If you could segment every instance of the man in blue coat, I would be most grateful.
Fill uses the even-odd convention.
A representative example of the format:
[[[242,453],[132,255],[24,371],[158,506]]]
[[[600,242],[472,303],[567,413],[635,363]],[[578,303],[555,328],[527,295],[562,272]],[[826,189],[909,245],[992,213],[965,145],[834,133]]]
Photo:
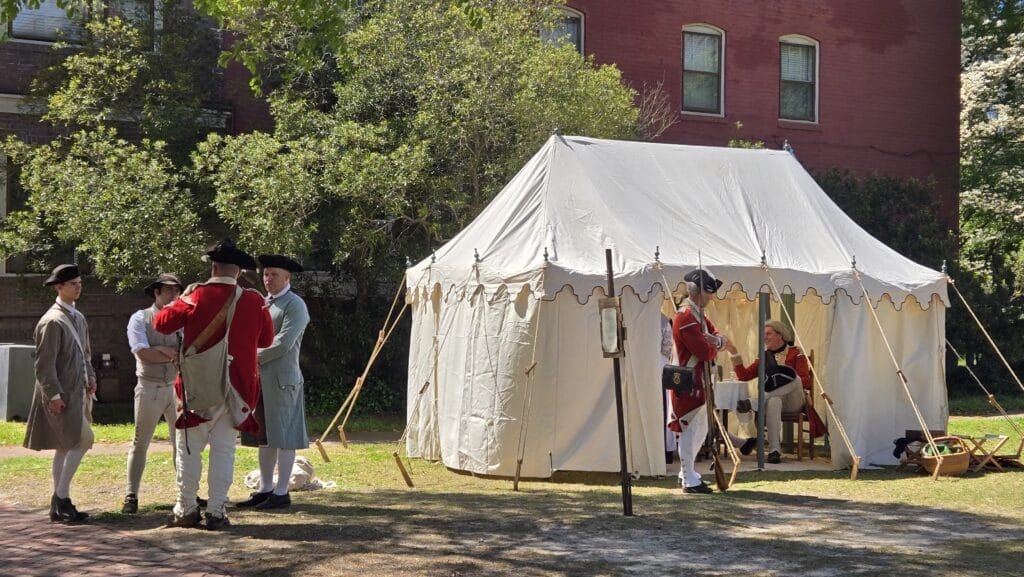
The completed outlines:
[[[267,303],[274,326],[275,336],[271,346],[258,350],[262,396],[262,417],[266,438],[255,440],[243,434],[243,444],[259,445],[260,487],[246,501],[239,503],[237,507],[253,507],[258,510],[278,509],[290,506],[289,481],[297,449],[308,448],[304,408],[303,377],[298,364],[302,335],[310,319],[306,303],[290,289],[291,274],[303,271],[300,264],[283,255],[260,255],[258,259],[263,268],[263,279],[267,294]],[[274,482],[275,464],[278,472],[278,480]],[[257,419],[262,418],[257,409]]]

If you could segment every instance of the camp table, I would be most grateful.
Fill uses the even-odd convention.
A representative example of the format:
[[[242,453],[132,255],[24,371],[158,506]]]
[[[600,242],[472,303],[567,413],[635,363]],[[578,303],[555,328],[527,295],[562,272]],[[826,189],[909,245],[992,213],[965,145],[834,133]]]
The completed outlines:
[[[970,458],[972,467],[971,471],[976,472],[982,469],[987,465],[990,464],[1000,471],[1004,470],[995,458],[995,454],[1007,441],[1009,437],[1005,435],[986,434],[981,436],[957,435],[963,440],[969,443]]]

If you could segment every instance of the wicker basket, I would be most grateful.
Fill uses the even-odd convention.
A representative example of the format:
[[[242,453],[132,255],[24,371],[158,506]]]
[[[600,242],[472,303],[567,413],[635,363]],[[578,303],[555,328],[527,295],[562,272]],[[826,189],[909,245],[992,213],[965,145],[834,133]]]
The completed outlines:
[[[936,456],[923,454],[924,450],[919,458],[920,463],[930,474],[935,474],[936,468],[939,468],[938,475],[957,476],[967,472],[970,462],[970,454],[963,442],[960,438],[952,436],[934,438],[935,444],[948,446],[951,452],[942,455],[941,466]]]

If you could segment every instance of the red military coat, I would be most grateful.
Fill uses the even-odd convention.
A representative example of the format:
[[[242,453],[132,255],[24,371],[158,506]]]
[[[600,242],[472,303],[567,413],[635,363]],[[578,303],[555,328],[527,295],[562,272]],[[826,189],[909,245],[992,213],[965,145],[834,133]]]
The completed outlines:
[[[228,346],[228,353],[232,359],[229,366],[230,383],[248,407],[255,407],[260,397],[259,371],[257,357],[257,348],[269,347],[273,342],[274,332],[273,324],[262,295],[253,289],[244,290],[236,305],[231,324]],[[235,291],[236,281],[229,277],[215,277],[184,294],[176,301],[160,310],[154,317],[154,328],[161,333],[169,334],[184,328],[183,349],[187,349],[219,312]],[[249,417],[235,427],[239,430],[259,434],[260,427],[255,418]],[[226,327],[221,326],[207,341],[202,350],[218,343],[225,335]],[[184,397],[180,373],[175,381],[175,391],[179,401]],[[194,424],[178,425],[184,428]]]
[[[810,373],[808,360],[799,348],[795,346],[789,346],[786,350],[785,360],[782,364],[793,368],[801,382],[802,385],[805,390],[811,390],[813,385]],[[734,367],[736,375],[739,380],[746,381],[758,378],[759,359],[755,358],[751,364],[744,366],[738,363]]]
[[[705,375],[705,365],[713,360],[717,354],[717,349],[705,341],[699,318],[694,314],[693,305],[689,302],[673,317],[672,332],[679,364],[686,365],[694,355],[698,360],[694,367],[695,385],[693,392],[683,395],[677,395],[674,391],[670,391],[673,413],[676,418],[669,421],[668,428],[679,433],[681,429],[677,419],[705,403],[704,379]],[[718,330],[708,318],[707,323],[707,332],[718,335]]]

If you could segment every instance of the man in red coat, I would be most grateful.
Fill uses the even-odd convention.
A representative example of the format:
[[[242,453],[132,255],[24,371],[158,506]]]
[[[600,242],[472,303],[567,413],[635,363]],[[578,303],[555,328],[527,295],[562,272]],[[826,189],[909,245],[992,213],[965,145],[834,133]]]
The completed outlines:
[[[693,368],[695,385],[691,391],[681,394],[671,391],[672,410],[667,426],[678,434],[678,449],[680,460],[679,482],[685,493],[705,494],[713,491],[705,484],[695,466],[696,457],[708,434],[708,419],[705,404],[705,364],[713,361],[728,340],[721,335],[710,320],[705,319],[706,325],[701,325],[706,303],[711,302],[722,283],[709,272],[697,268],[683,277],[687,284],[689,298],[676,314],[672,324],[672,332],[679,364]]]
[[[236,283],[242,269],[256,269],[256,261],[227,239],[205,254],[204,260],[212,262],[212,274],[208,281],[189,286],[178,300],[160,310],[154,317],[154,329],[167,335],[183,328],[181,364],[196,363],[188,358],[208,353],[196,376],[184,381],[182,374],[188,367],[181,368],[175,384],[179,415],[174,426],[183,430],[176,438],[178,496],[170,526],[190,527],[199,526],[200,516],[196,498],[202,471],[201,452],[209,444],[208,501],[205,523],[208,529],[215,530],[229,525],[224,507],[233,476],[236,429],[258,434],[260,426],[252,414],[260,395],[257,349],[272,345],[274,333],[272,321],[261,294],[253,289],[242,290]]]

